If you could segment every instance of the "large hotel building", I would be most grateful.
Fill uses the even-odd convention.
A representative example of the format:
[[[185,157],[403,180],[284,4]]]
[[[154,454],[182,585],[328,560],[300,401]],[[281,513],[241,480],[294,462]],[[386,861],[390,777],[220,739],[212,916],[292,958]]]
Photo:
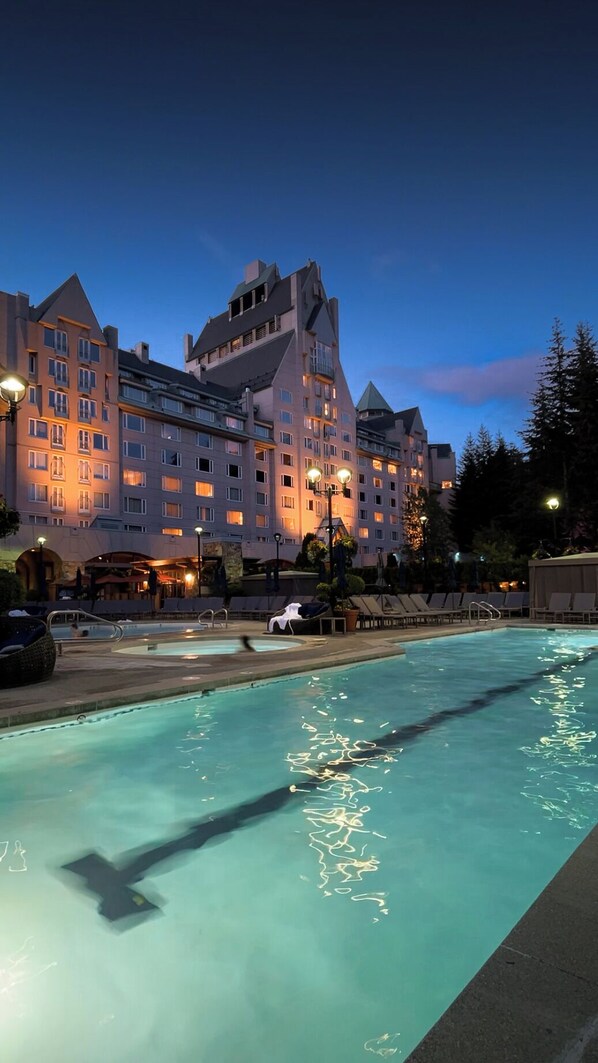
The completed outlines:
[[[353,472],[347,494],[333,497],[333,521],[359,540],[358,564],[374,564],[379,551],[399,551],[402,540],[401,510],[406,495],[432,489],[446,502],[455,476],[455,456],[449,444],[430,444],[417,407],[394,412],[371,382],[355,406],[340,362],[338,302],[325,293],[320,267],[313,261],[283,278],[275,264],[250,263],[223,312],[209,319],[196,339],[186,334],[180,369],[151,360],[148,343],[139,342],[133,350],[120,350],[117,327],[100,325],[76,274],[35,307],[25,294],[0,293],[0,369],[14,371],[27,381],[27,392],[13,423],[0,422],[0,492],[22,517],[18,534],[0,542],[0,566],[17,568],[29,589],[36,586],[36,542],[43,535],[46,578],[51,589],[74,577],[75,569],[120,558],[138,558],[161,564],[170,584],[180,583],[197,553],[196,526],[202,526],[202,550],[209,556],[235,556],[255,561],[273,558],[275,533],[280,534],[280,557],[293,561],[307,532],[326,538],[328,515],[325,488],[337,484],[336,471],[344,466]],[[314,464],[322,470],[319,495],[311,490],[305,471]]]

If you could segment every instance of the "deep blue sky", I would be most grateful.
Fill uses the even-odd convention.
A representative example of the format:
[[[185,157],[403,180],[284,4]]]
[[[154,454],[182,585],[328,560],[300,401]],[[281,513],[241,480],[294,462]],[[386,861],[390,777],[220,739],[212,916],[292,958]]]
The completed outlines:
[[[321,264],[327,293],[340,299],[342,359],[355,400],[371,377],[395,409],[420,404],[432,441],[451,441],[456,448],[482,423],[514,440],[523,420],[538,355],[544,351],[556,315],[570,335],[579,319],[598,325],[598,148],[597,9],[591,4],[531,3],[328,2],[280,3],[152,3],[56,3],[22,0],[3,15],[0,256],[0,289],[27,291],[35,303],[77,271],[102,324],[118,324],[122,347],[147,339],[154,357],[182,367],[182,335],[198,333],[208,316],[221,312],[247,261],[259,257],[289,273],[313,257]]]

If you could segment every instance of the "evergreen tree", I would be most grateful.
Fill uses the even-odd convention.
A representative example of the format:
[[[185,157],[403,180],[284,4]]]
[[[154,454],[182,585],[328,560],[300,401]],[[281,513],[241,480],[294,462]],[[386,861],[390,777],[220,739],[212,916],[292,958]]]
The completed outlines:
[[[571,515],[574,521],[573,532],[581,533],[593,546],[598,538],[598,357],[596,341],[588,324],[579,323],[576,330],[570,368],[570,389],[571,409],[570,416],[571,434],[575,442],[575,461],[571,463],[570,476],[570,495]]]
[[[0,540],[17,533],[20,526],[20,516],[17,511],[9,507],[3,495],[0,495]]]

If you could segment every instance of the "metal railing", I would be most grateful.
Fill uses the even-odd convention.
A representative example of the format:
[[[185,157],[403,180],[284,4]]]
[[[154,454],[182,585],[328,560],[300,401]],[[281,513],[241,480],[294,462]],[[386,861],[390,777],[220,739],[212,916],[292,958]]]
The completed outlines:
[[[95,625],[107,625],[114,629],[114,633],[108,637],[107,641],[119,642],[123,639],[124,635],[123,627],[116,622],[102,618],[79,609],[75,610],[70,609],[63,609],[59,610],[54,610],[49,613],[46,620],[48,631],[52,632],[52,623],[57,618],[61,618],[63,623],[78,623],[80,619],[89,621]],[[54,638],[61,657],[63,646],[79,640],[74,637],[70,638]]]
[[[473,602],[469,603],[468,612],[469,621],[471,624],[473,612],[477,610],[476,617],[476,623],[487,623],[492,620],[501,619],[502,615],[500,609],[487,602],[482,601],[478,602]]]
[[[198,623],[209,622],[213,629],[217,624],[226,628],[228,627],[228,611],[224,607],[216,610],[210,609],[203,610],[198,616]],[[223,616],[223,620],[217,621],[217,618]]]

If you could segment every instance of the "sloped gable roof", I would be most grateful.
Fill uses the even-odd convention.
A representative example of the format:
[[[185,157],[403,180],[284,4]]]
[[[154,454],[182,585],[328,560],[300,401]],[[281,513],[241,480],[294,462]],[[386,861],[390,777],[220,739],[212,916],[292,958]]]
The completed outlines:
[[[383,397],[371,380],[364,391],[356,406],[357,412],[364,412],[368,410],[385,411],[389,413],[393,412],[390,406]]]
[[[290,330],[259,346],[206,370],[206,382],[215,383],[230,390],[233,395],[238,395],[248,386],[253,391],[258,391],[270,386],[294,336],[294,332]]]
[[[32,319],[36,321],[44,321],[57,326],[61,318],[78,322],[90,328],[90,337],[93,341],[105,344],[105,337],[77,274],[73,274],[38,306],[31,308]]]
[[[331,346],[337,342],[337,337],[325,302],[321,302],[315,306],[305,326],[306,331],[317,333],[322,342]]]
[[[230,400],[231,396],[227,389],[213,382],[201,381],[193,374],[153,360],[144,361],[133,352],[120,349],[118,353],[119,368],[137,372],[141,375],[163,381],[165,385],[176,384],[189,390],[197,391],[199,400],[202,394]]]

